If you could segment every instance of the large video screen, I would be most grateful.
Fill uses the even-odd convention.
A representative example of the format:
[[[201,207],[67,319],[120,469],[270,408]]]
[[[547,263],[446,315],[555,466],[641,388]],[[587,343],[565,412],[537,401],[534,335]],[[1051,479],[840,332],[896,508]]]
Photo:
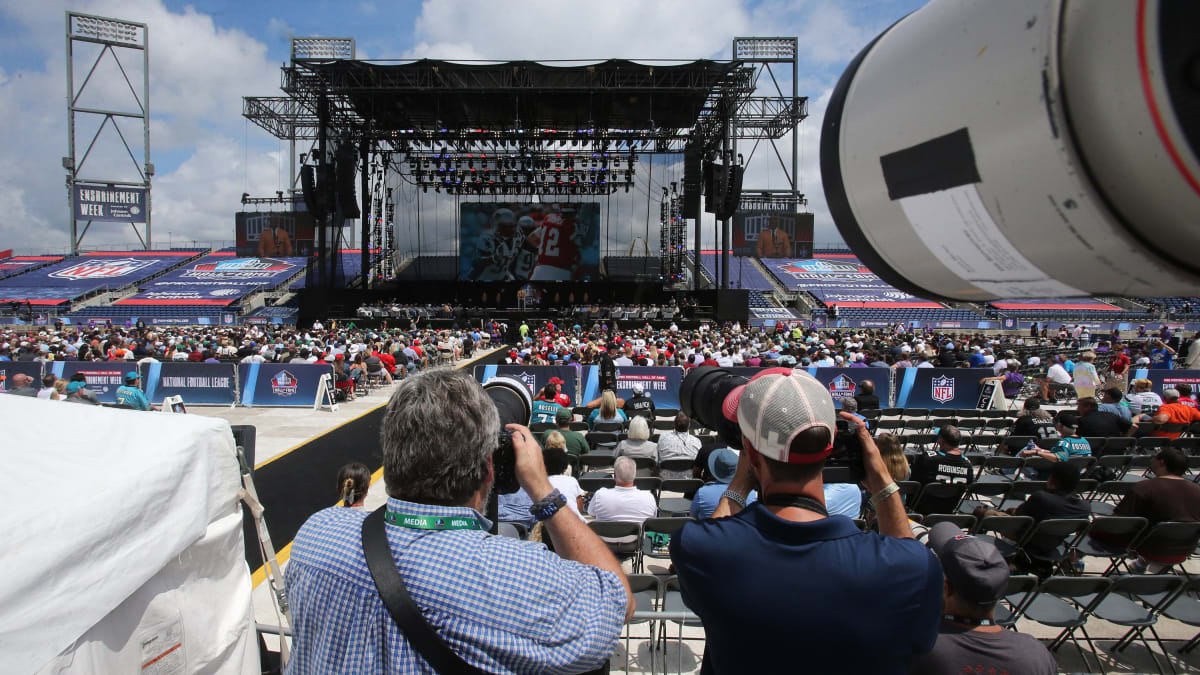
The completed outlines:
[[[459,279],[470,281],[590,281],[599,277],[599,203],[463,203],[460,210]]]
[[[733,248],[735,255],[756,256],[763,258],[812,258],[814,223],[814,214],[765,211],[737,211],[732,220]]]
[[[309,256],[313,251],[315,226],[313,216],[305,211],[264,212],[236,212],[235,217],[235,242],[237,255],[243,257],[276,258],[280,257]],[[262,236],[264,232],[280,231],[278,235]]]

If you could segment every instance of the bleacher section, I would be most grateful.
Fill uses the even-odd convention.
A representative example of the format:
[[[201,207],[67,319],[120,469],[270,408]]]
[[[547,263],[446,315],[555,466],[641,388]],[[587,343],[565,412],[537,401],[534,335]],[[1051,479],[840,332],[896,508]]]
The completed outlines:
[[[608,280],[619,281],[658,281],[661,273],[661,266],[659,257],[633,256],[609,256],[604,259],[605,271],[605,276]]]
[[[776,306],[771,303],[763,293],[759,290],[751,289],[749,292],[749,308],[773,308]]]
[[[196,307],[230,307],[254,292],[274,288],[303,272],[308,262],[308,258],[240,258],[231,252],[216,252],[206,256],[142,287],[142,292],[113,303],[122,308],[154,306],[189,307],[194,314]]]
[[[40,268],[53,263],[63,260],[65,256],[61,255],[42,255],[38,256],[13,256],[0,259],[0,279],[4,279]]]
[[[875,307],[893,309],[943,309],[942,304],[918,298],[890,286],[868,270],[854,255],[846,253],[816,255],[811,259],[762,259],[762,263],[786,288],[796,291],[806,291],[826,305],[836,305],[840,308],[868,308]]]
[[[344,249],[339,252],[339,274],[334,285],[337,289],[347,287],[362,275],[361,249]],[[289,285],[289,290],[299,290],[307,287],[309,283],[308,277],[315,272],[308,274],[302,275]]]
[[[195,258],[203,252],[193,250],[189,251],[112,251],[88,253],[14,276],[0,281],[0,301],[18,301],[46,307],[60,306],[102,293],[119,291],[155,277]]]
[[[977,322],[985,318],[975,312],[968,310],[941,308],[925,308],[905,309],[900,311],[881,308],[844,308],[838,307],[838,319],[861,321],[876,321],[885,323],[900,321],[916,321],[921,323],[964,322]]]
[[[760,269],[755,265],[752,257],[742,256],[730,256],[729,288],[737,288],[752,289],[762,291],[772,291],[774,287],[769,279],[765,278]],[[701,253],[701,263],[710,279],[714,279],[719,261],[718,255],[714,253]]]

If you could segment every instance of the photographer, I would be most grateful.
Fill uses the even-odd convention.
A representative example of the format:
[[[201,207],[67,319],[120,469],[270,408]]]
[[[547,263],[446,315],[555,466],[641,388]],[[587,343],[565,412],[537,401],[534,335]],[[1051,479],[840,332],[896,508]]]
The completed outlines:
[[[599,666],[612,654],[623,623],[635,606],[622,570],[603,542],[557,498],[543,464],[542,452],[527,427],[511,424],[516,479],[537,505],[545,504],[536,517],[546,525],[558,555],[528,542],[488,534],[491,524],[482,515],[498,468],[492,464],[499,431],[499,414],[479,384],[459,370],[435,369],[406,378],[394,391],[381,424],[380,442],[387,493],[386,530],[391,552],[409,594],[436,634],[467,663],[485,672],[523,672],[531,670],[578,672]],[[314,514],[296,536],[286,574],[294,637],[288,673],[376,672],[384,662],[397,672],[433,672],[389,615],[366,566],[361,531],[367,512],[333,507]]]
[[[772,370],[760,374],[728,395],[722,409],[734,410],[743,448],[734,476],[711,519],[686,523],[671,539],[670,548],[685,603],[702,619],[707,636],[703,673],[846,672],[904,672],[911,657],[930,651],[936,639],[941,599],[942,573],[935,556],[913,539],[898,490],[866,428],[854,416],[842,415],[854,443],[860,444],[865,482],[878,513],[880,534],[860,531],[850,518],[826,515],[821,471],[833,450],[838,417],[828,390],[807,372]],[[760,500],[744,508],[745,496],[758,487]]]

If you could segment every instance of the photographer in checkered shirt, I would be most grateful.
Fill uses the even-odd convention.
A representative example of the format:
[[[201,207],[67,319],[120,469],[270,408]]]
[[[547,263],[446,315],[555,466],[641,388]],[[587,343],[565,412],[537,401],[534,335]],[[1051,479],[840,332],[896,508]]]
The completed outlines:
[[[383,470],[389,496],[385,515],[387,542],[404,586],[431,629],[469,666],[484,672],[580,672],[599,667],[613,654],[623,624],[636,606],[620,566],[603,542],[572,512],[558,501],[543,464],[541,449],[526,426],[510,425],[516,458],[515,472],[519,483],[536,504],[559,504],[557,510],[547,507],[535,514],[546,526],[557,554],[538,544],[488,534],[491,525],[482,514],[495,476],[492,458],[499,431],[498,412],[479,384],[460,370],[432,369],[406,378],[393,393],[380,427]],[[315,513],[296,535],[286,575],[295,638],[287,673],[430,673],[435,672],[390,617],[366,564],[361,531],[367,512],[334,507]]]

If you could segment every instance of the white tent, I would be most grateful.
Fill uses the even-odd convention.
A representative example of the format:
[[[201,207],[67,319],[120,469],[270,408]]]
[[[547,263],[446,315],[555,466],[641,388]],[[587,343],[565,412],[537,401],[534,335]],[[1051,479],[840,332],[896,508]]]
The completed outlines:
[[[224,420],[187,415],[154,414],[0,394],[0,414],[5,430],[0,452],[5,478],[0,483],[0,621],[0,673],[135,673],[169,675],[188,673],[259,673],[251,600],[251,581],[245,559],[238,491],[240,480],[231,430]]]

